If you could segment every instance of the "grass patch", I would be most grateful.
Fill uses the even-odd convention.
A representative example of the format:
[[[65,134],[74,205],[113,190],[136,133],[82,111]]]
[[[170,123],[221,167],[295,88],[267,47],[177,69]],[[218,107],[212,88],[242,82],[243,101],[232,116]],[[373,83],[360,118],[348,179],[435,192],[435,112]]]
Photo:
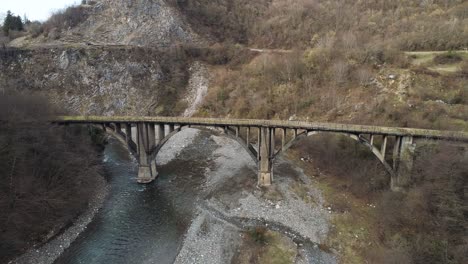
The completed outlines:
[[[309,190],[310,191],[308,187],[302,183],[294,182],[290,187],[291,191],[294,193],[302,200],[306,203],[314,205],[316,205],[318,204],[314,197],[309,194]]]
[[[267,233],[269,242],[264,253],[260,257],[259,263],[264,264],[286,264],[293,263],[296,256],[296,249],[294,244],[289,239],[284,237],[280,234],[276,232],[271,232],[271,231]]]
[[[297,248],[294,242],[290,239],[277,232],[272,231],[262,227],[258,227],[248,231],[244,237],[244,240],[238,253],[234,256],[232,263],[247,264],[247,263],[264,264],[287,264],[294,263],[297,253]]]
[[[421,65],[432,61],[435,55],[435,53],[431,52],[407,52],[406,55],[411,59],[411,63],[414,65]]]
[[[442,65],[458,63],[462,61],[463,59],[461,55],[455,52],[449,51],[449,52],[441,54],[436,55],[433,59],[433,62],[436,64],[442,64]]]
[[[432,67],[430,67],[427,69],[441,73],[455,73],[461,70],[459,64],[450,64],[448,65],[440,65]]]
[[[406,55],[410,58],[411,64],[418,66],[426,67],[428,70],[443,74],[460,72],[462,69],[462,64],[464,61],[468,61],[468,51],[426,51],[424,52],[406,52]]]

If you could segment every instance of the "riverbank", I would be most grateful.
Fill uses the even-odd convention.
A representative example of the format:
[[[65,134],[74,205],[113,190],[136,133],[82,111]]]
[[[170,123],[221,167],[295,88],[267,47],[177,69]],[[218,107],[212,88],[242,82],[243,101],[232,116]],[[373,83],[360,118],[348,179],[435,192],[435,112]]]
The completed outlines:
[[[13,264],[52,264],[73,242],[87,227],[87,226],[93,219],[103,204],[109,191],[108,185],[104,177],[96,177],[95,193],[90,199],[88,208],[81,214],[80,214],[72,224],[64,230],[53,237],[49,241],[38,247],[34,247],[27,251],[26,253],[14,260],[9,262]]]

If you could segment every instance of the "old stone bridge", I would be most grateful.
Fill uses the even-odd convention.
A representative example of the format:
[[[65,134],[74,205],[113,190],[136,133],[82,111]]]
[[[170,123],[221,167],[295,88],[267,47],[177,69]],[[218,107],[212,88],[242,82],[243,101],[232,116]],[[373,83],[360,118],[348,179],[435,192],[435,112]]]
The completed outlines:
[[[420,129],[384,127],[328,123],[316,123],[296,121],[262,120],[232,119],[161,117],[118,117],[96,116],[61,116],[52,122],[60,125],[79,124],[98,125],[124,143],[135,156],[139,162],[138,183],[151,183],[158,175],[155,159],[162,146],[176,133],[187,127],[211,127],[222,129],[226,135],[238,141],[247,151],[258,165],[258,184],[262,186],[268,186],[272,184],[273,178],[273,161],[280,154],[288,149],[299,139],[319,133],[338,133],[349,137],[366,146],[377,158],[383,165],[391,178],[391,189],[397,190],[407,185],[411,174],[416,143],[416,139],[442,140],[468,142],[468,132],[443,131]]]

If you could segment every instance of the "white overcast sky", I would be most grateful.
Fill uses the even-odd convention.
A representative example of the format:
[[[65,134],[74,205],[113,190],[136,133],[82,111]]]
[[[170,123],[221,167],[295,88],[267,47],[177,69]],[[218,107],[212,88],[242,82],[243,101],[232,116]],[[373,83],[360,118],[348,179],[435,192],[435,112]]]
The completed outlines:
[[[35,20],[43,21],[47,19],[51,14],[51,13],[55,11],[71,5],[81,3],[81,1],[75,0],[0,0],[0,23],[3,23],[3,20],[6,13],[9,10],[16,15],[20,15],[22,18],[25,14],[31,22]]]

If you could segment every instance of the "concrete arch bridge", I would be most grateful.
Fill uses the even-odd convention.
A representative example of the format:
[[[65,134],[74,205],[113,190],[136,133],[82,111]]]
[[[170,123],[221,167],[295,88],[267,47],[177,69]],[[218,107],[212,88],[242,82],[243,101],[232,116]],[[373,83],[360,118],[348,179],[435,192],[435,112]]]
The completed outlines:
[[[319,123],[296,121],[233,119],[163,117],[128,117],[86,116],[61,116],[51,122],[61,125],[79,124],[98,125],[124,143],[135,156],[139,162],[138,183],[148,183],[153,181],[157,176],[156,156],[165,143],[178,132],[187,127],[214,127],[222,130],[230,137],[236,140],[243,146],[258,165],[258,186],[271,186],[273,179],[273,162],[276,157],[289,148],[299,139],[319,133],[335,133],[347,136],[366,146],[377,158],[383,165],[391,178],[391,190],[399,190],[408,184],[411,173],[417,139],[426,139],[468,142],[468,132],[443,131],[422,129],[371,126],[329,123]]]

